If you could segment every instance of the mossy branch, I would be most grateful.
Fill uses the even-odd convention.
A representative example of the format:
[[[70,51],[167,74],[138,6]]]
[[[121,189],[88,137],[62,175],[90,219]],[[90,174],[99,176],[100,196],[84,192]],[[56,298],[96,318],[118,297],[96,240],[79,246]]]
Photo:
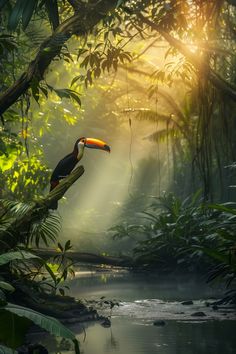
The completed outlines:
[[[75,181],[82,176],[84,172],[84,167],[79,165],[69,176],[62,180],[60,184],[46,196],[38,200],[31,203],[31,207],[27,211],[27,212],[12,219],[9,223],[5,229],[0,232],[0,246],[2,251],[16,247],[18,243],[24,243],[28,233],[24,230],[28,230],[29,226],[33,221],[40,220],[47,213],[50,206],[53,202],[60,200]]]
[[[59,185],[50,192],[47,196],[43,198],[39,201],[37,201],[37,204],[42,206],[48,209],[52,203],[52,202],[60,200],[64,195],[65,193],[71,186],[76,180],[82,176],[84,172],[84,168],[83,166],[79,166],[67,177],[62,180]]]

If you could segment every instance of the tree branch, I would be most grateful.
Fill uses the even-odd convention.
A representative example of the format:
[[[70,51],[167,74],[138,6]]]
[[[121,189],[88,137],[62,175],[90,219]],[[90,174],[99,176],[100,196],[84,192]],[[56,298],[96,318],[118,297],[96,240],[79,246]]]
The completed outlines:
[[[71,17],[59,25],[51,36],[46,39],[41,45],[37,54],[34,60],[30,62],[27,70],[21,75],[19,79],[14,82],[13,85],[0,95],[0,115],[4,113],[23,93],[25,93],[30,86],[33,80],[40,81],[42,80],[46,70],[55,57],[59,55],[64,44],[66,42],[70,39],[72,35],[83,36],[94,28],[101,19],[105,17],[107,13],[116,7],[117,0],[103,0],[95,3],[90,3],[80,2],[80,12],[75,14]]]
[[[0,234],[0,240],[1,252],[7,249],[16,247],[18,243],[24,242],[28,234],[21,232],[27,230],[29,225],[35,220],[39,220],[46,214],[52,203],[61,199],[66,192],[76,180],[82,176],[84,172],[84,166],[79,166],[67,177],[61,181],[59,185],[55,188],[45,197],[32,203],[31,207],[23,214],[21,214],[12,220],[10,222],[7,226]]]
[[[206,77],[212,84],[215,87],[221,92],[236,101],[236,88],[229,83],[228,83],[221,77],[210,67],[208,63],[205,62],[196,55],[190,51],[184,43],[170,35],[170,34],[161,29],[158,25],[148,19],[141,14],[137,15],[144,23],[148,25],[154,30],[155,30],[164,37],[165,40],[172,46],[178,50],[181,54],[185,56],[200,73],[204,73]]]
[[[65,193],[77,179],[81,177],[84,173],[84,168],[83,166],[79,166],[67,177],[62,180],[61,181],[45,198],[42,199],[37,203],[47,208],[49,208],[52,203],[59,200],[63,197]]]

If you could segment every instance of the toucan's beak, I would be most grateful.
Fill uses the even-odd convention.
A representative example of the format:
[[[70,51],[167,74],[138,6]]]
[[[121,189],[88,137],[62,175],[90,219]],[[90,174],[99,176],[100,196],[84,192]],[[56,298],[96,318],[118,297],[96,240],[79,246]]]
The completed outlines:
[[[111,151],[109,146],[103,141],[99,139],[91,138],[86,138],[85,145],[85,147],[94,149],[98,149],[106,151],[110,153],[110,151]]]

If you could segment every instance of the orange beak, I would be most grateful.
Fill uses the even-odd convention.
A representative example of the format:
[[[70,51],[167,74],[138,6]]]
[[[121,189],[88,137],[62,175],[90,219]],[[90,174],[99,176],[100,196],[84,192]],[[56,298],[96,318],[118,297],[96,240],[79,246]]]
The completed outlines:
[[[86,138],[85,145],[85,147],[94,149],[98,149],[106,151],[110,153],[111,150],[109,146],[103,141],[99,139],[91,138]]]

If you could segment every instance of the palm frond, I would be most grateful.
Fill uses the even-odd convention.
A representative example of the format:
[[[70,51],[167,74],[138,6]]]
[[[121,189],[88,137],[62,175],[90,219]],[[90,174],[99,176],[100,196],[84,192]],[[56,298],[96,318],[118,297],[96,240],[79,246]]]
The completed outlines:
[[[32,223],[28,232],[28,237],[27,235],[28,242],[35,243],[37,248],[42,240],[47,247],[50,241],[55,241],[58,234],[61,228],[60,217],[58,214],[50,213],[37,221]],[[14,237],[13,233],[9,229],[10,224],[13,218],[21,217],[23,215],[32,207],[32,203],[24,203],[6,200],[1,200],[3,207],[5,210],[4,216],[1,218],[0,227],[0,234],[8,233],[9,237]]]
[[[179,119],[180,120],[184,123],[188,122],[187,121],[187,120],[184,113],[179,105],[180,104],[177,104],[175,99],[167,92],[161,88],[159,86],[156,94],[162,97],[168,104],[171,108],[173,112]]]
[[[137,112],[137,113],[135,117],[136,119],[141,121],[143,120],[155,122],[161,121],[162,122],[169,123],[167,124],[172,123],[174,126],[176,123],[171,115],[173,114],[164,114],[156,112],[150,109],[142,108],[138,108],[140,109],[135,109],[132,111]]]
[[[39,221],[32,224],[29,233],[29,240],[31,243],[35,243],[38,248],[41,240],[44,244],[47,246],[49,245],[49,241],[55,241],[58,234],[61,228],[60,217],[60,216],[54,213],[49,213],[44,219]]]
[[[7,212],[7,218],[14,217],[18,217],[23,215],[32,207],[32,203],[25,203],[13,201],[7,200],[1,200],[2,204],[5,208]]]
[[[27,37],[29,41],[29,43],[35,47],[39,47],[41,44],[45,39],[46,35],[44,27],[38,28],[36,29],[34,25],[33,24],[29,24],[26,30],[25,29],[25,34]]]
[[[166,140],[168,139],[166,138],[172,137],[177,138],[175,137],[180,137],[182,136],[181,132],[177,129],[173,127],[173,128],[159,130],[143,138],[146,140],[148,140],[156,142],[162,142]]]

